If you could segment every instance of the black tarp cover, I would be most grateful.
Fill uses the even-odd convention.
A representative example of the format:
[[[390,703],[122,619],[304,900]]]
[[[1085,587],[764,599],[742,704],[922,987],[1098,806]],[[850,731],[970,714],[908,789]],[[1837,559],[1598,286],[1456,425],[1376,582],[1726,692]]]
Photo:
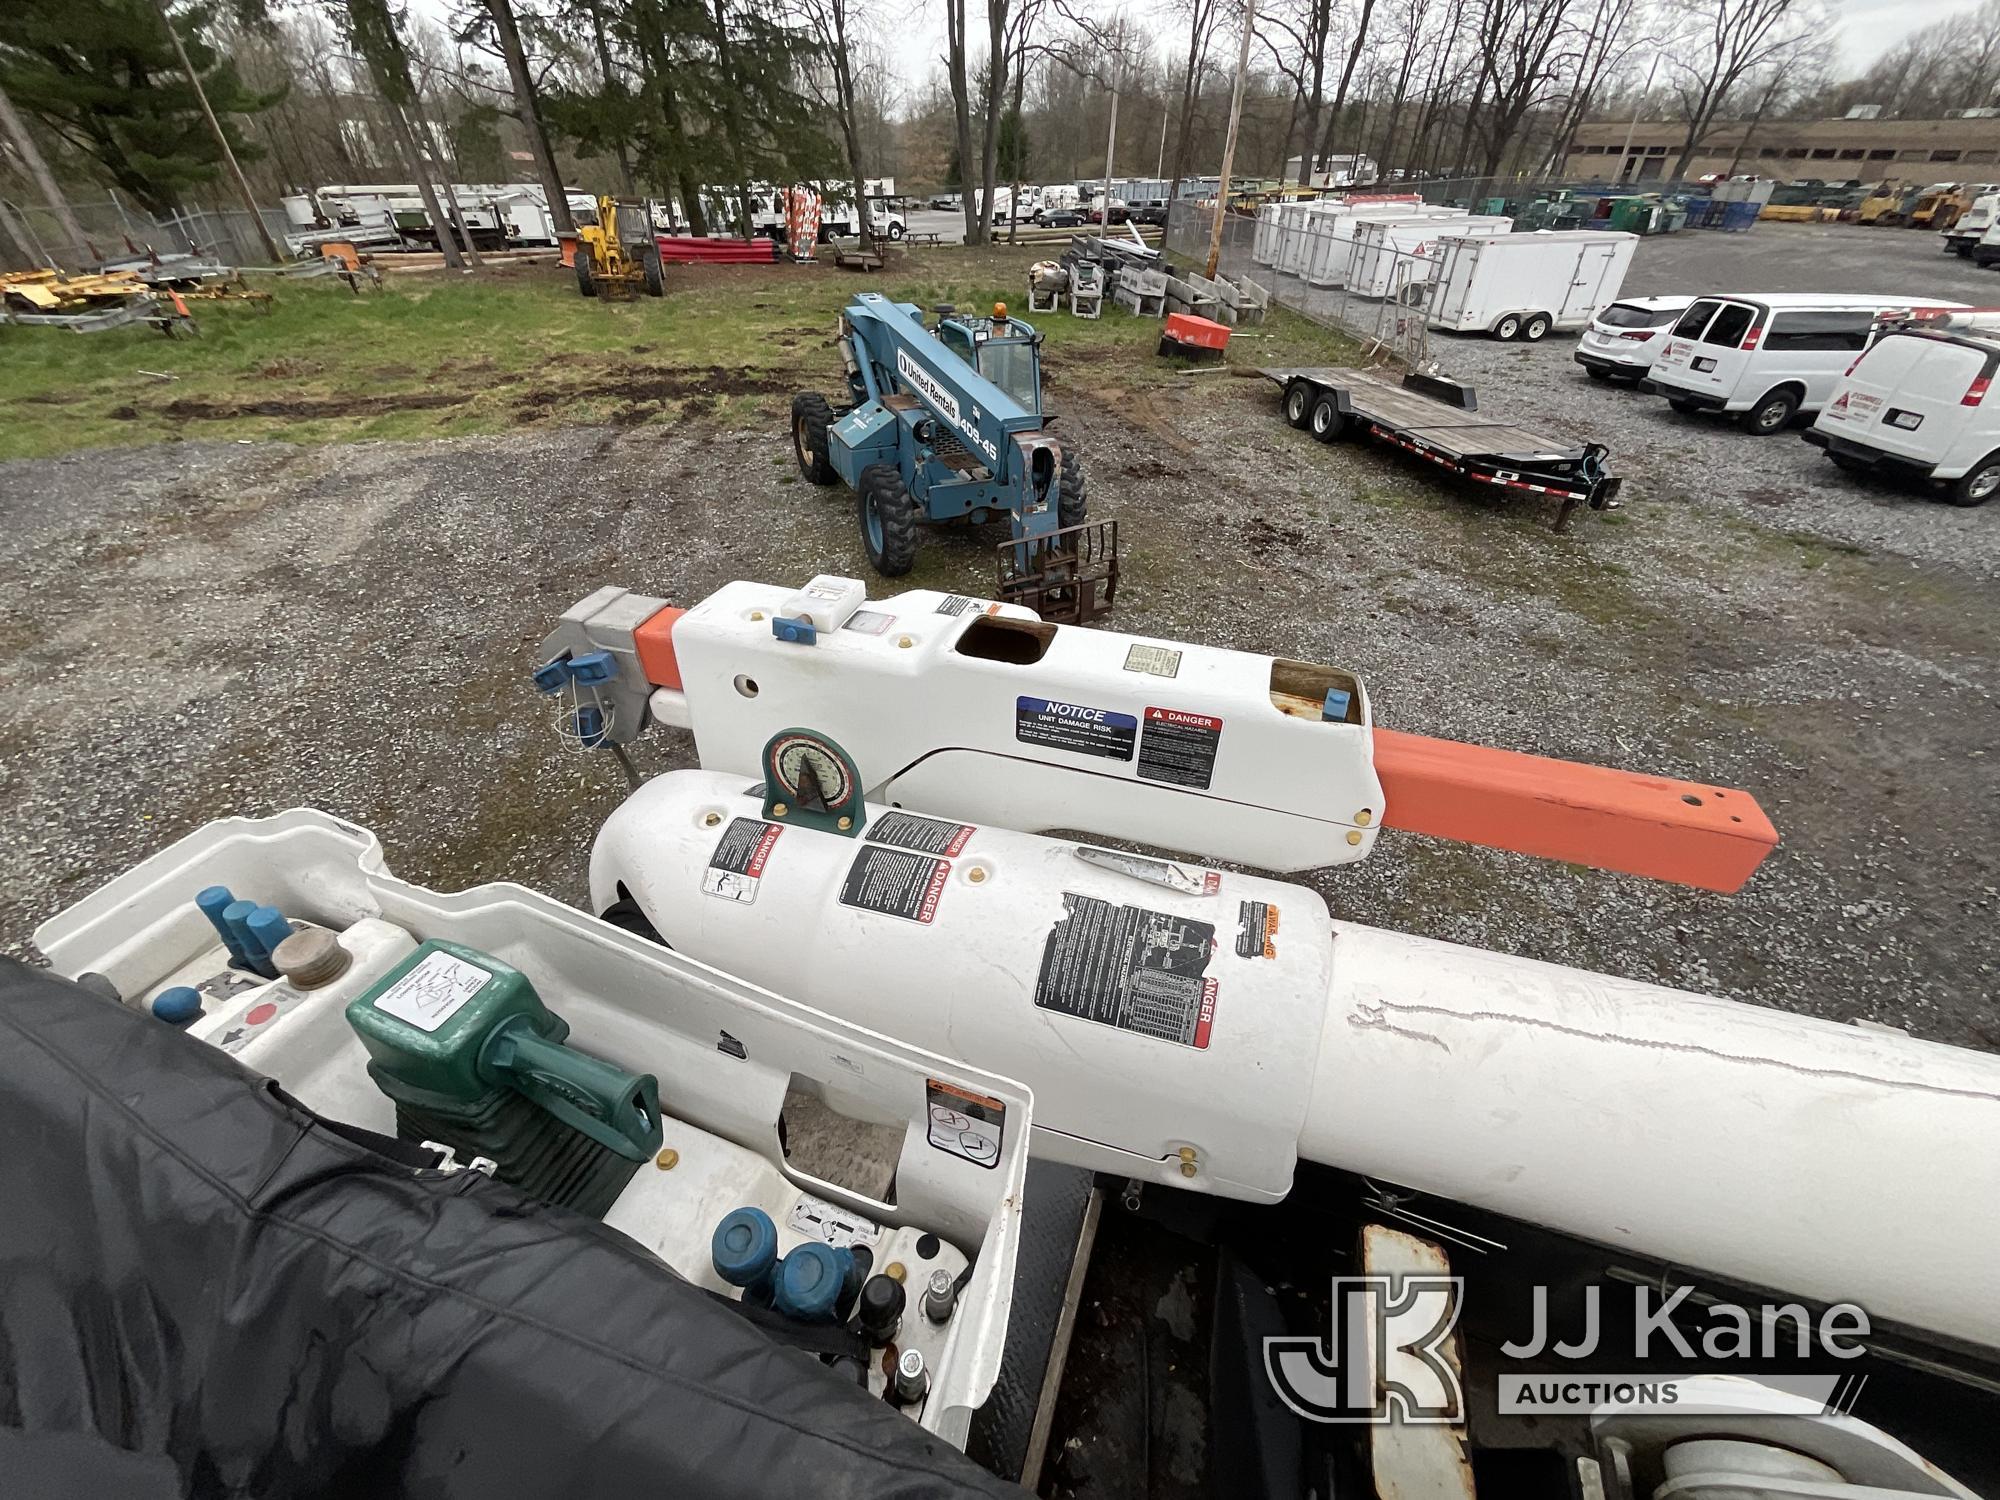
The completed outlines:
[[[135,1497],[186,1495],[504,1497],[841,1497],[1023,1496],[893,1410],[776,1342],[612,1230],[534,1201],[478,1173],[422,1174],[337,1132],[218,1050],[49,974],[0,958],[0,1495]]]

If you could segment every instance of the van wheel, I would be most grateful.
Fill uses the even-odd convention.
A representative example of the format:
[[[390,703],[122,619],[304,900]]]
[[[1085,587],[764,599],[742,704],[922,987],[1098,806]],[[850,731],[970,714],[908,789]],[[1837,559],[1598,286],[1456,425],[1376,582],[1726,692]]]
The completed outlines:
[[[1346,420],[1331,395],[1322,395],[1312,408],[1309,431],[1320,441],[1331,443],[1345,434]]]
[[[1678,413],[1689,415],[1696,413],[1699,409],[1695,402],[1687,398],[1676,396],[1670,396],[1666,398],[1671,409]]]
[[[1312,390],[1304,380],[1294,380],[1287,389],[1284,408],[1287,421],[1295,428],[1304,429],[1308,426],[1313,406]]]
[[[2000,452],[1989,455],[1952,485],[1947,492],[1947,497],[1954,506],[1975,507],[1986,503],[2000,492]]]
[[[1504,316],[1493,325],[1492,332],[1494,337],[1502,341],[1514,341],[1522,332],[1522,320],[1518,315],[1510,314]]]
[[[1592,380],[1602,382],[1610,380],[1612,376],[1610,371],[1596,366],[1585,366],[1586,372]]]
[[[1870,472],[1872,466],[1850,455],[1837,453],[1833,453],[1828,456],[1836,468],[1847,473],[1859,474]]]
[[[1798,410],[1799,398],[1795,392],[1782,389],[1768,393],[1755,405],[1742,415],[1741,424],[1744,430],[1752,435],[1765,436],[1773,435],[1783,430]]]
[[[1552,325],[1552,321],[1547,315],[1538,313],[1530,316],[1523,325],[1520,336],[1528,342],[1538,342],[1545,338]]]

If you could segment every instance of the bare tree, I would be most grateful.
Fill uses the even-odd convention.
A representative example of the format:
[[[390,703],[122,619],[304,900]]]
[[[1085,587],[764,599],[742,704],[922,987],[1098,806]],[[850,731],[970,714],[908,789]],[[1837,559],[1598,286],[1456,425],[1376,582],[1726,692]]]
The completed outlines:
[[[854,63],[855,43],[852,30],[859,20],[859,9],[864,0],[802,0],[803,13],[824,57],[832,86],[832,107],[840,131],[850,177],[850,188],[856,205],[857,227],[861,243],[865,246],[874,239],[871,210],[867,200]]]
[[[515,117],[525,133],[548,204],[553,225],[558,233],[572,233],[575,227],[561,175],[556,167],[553,150],[543,120],[535,80],[530,66],[512,0],[477,0],[486,26],[491,29],[493,43],[505,64],[512,89]]]
[[[1186,174],[1193,127],[1209,50],[1223,9],[1223,0],[1178,0],[1176,10],[1188,19],[1188,39],[1182,78],[1179,129],[1176,133],[1173,154],[1172,179],[1168,200],[1170,205],[1178,200],[1180,184]]]
[[[1666,58],[1676,75],[1673,86],[1686,128],[1683,145],[1671,175],[1682,178],[1728,100],[1746,76],[1795,46],[1801,34],[1785,23],[1797,14],[1795,0],[1694,0],[1687,11],[1685,28]]]
[[[964,220],[964,243],[970,246],[985,244],[990,216],[981,214],[972,179],[973,168],[970,93],[968,68],[967,0],[945,0],[946,22],[947,68],[953,105],[960,190]]]

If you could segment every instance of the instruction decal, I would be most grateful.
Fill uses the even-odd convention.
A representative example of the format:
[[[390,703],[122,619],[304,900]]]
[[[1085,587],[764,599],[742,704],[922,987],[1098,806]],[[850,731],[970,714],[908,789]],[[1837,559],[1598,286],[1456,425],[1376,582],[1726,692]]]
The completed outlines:
[[[896,617],[879,611],[860,609],[852,614],[842,628],[849,631],[880,636],[893,626]]]
[[[1145,727],[1139,745],[1137,771],[1141,778],[1205,790],[1210,786],[1223,727],[1221,718],[1151,706],[1145,710]]]
[[[1247,900],[1241,902],[1239,908],[1239,925],[1236,937],[1235,950],[1239,957],[1276,959],[1275,940],[1279,925],[1280,910],[1275,904]]]
[[[1123,669],[1129,672],[1149,674],[1165,678],[1176,678],[1183,654],[1181,650],[1160,646],[1135,643],[1128,650]]]
[[[433,950],[374,1000],[374,1007],[426,1032],[435,1032],[488,984],[494,973],[441,950]]]
[[[963,851],[975,831],[973,826],[894,811],[876,817],[867,828],[866,837],[873,842],[892,845],[929,854],[955,857]]]
[[[1053,926],[1046,941],[1035,994],[1037,1007],[1198,1049],[1208,1047],[1218,983],[1205,972],[1215,948],[1215,925],[1064,891],[1065,914]]]
[[[952,594],[946,596],[936,607],[934,612],[941,615],[956,616],[969,611],[978,611],[981,601],[970,597]]]
[[[928,1142],[932,1147],[989,1169],[998,1165],[1004,1137],[1006,1107],[1002,1101],[931,1079],[926,1080]]]
[[[1138,723],[1135,715],[1038,697],[1022,696],[1017,698],[1016,737],[1018,741],[1076,753],[1130,761],[1133,757]]]
[[[808,1195],[802,1195],[787,1216],[787,1226],[804,1237],[821,1241],[836,1249],[845,1248],[858,1244],[872,1247],[881,1237],[881,1227],[862,1216],[848,1211],[833,1203]]]
[[[932,921],[952,867],[948,861],[868,843],[860,849],[847,872],[839,897],[842,904],[927,924]]]
[[[705,894],[746,904],[755,901],[765,867],[782,830],[780,825],[753,818],[737,817],[726,828],[710,858],[702,880]]]

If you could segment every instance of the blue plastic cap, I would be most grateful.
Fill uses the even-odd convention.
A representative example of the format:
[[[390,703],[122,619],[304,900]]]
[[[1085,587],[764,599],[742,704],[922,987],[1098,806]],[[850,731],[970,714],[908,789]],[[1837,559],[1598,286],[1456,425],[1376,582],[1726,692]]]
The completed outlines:
[[[185,986],[175,986],[160,992],[151,1003],[152,1014],[159,1020],[177,1026],[186,1026],[203,1015],[202,997],[196,989]]]
[[[294,932],[293,924],[275,907],[261,906],[256,908],[248,920],[248,927],[253,940],[264,955],[271,955],[282,941]]]
[[[849,1256],[819,1241],[809,1241],[794,1248],[784,1259],[779,1268],[773,1306],[781,1313],[796,1320],[809,1322],[828,1321],[834,1317],[848,1270]]]
[[[1348,691],[1331,687],[1327,692],[1324,700],[1322,717],[1324,721],[1344,721],[1349,709],[1352,695]]]
[[[606,731],[606,722],[602,709],[595,705],[584,705],[577,709],[575,715],[575,725],[579,740],[586,748],[593,748],[603,741]]]
[[[214,885],[204,889],[197,894],[195,901],[198,908],[212,921],[218,920],[222,912],[236,899],[226,886]]]
[[[717,1275],[727,1284],[749,1288],[769,1275],[777,1259],[777,1234],[772,1218],[759,1207],[743,1207],[731,1212],[720,1221],[712,1237],[711,1250],[712,1262]]]
[[[772,621],[772,635],[780,641],[798,644],[815,645],[817,640],[817,628],[809,621],[801,618],[785,617],[774,617]]]
[[[572,658],[568,664],[571,674],[580,684],[596,684],[608,682],[614,679],[617,673],[617,663],[609,651],[597,651]]]
[[[568,681],[570,674],[570,664],[566,658],[557,658],[536,669],[532,679],[537,690],[545,694],[556,692]]]
[[[227,931],[233,935],[245,958],[254,961],[260,954],[249,928],[249,920],[257,908],[255,903],[243,899],[231,902],[222,912],[222,920]]]

